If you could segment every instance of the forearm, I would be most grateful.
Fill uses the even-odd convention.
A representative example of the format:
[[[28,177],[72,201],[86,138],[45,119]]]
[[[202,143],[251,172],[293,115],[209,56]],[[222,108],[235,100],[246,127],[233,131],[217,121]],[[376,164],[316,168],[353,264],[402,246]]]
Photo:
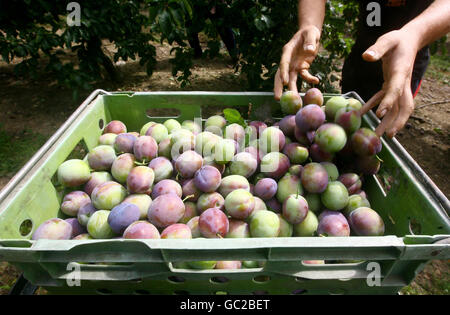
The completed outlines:
[[[417,50],[418,50],[429,44],[450,32],[450,1],[446,0],[435,0],[425,11],[405,25],[402,30],[414,35],[417,39],[415,43]]]
[[[326,0],[299,0],[298,5],[298,17],[299,29],[310,26],[316,26],[321,32],[325,14],[325,6]]]

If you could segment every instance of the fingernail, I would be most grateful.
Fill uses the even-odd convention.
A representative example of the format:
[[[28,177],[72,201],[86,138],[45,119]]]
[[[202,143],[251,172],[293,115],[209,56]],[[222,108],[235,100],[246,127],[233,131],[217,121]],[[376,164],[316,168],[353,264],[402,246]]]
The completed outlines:
[[[366,52],[368,53],[367,54],[373,57],[377,56],[376,55],[375,51],[370,50]]]
[[[304,48],[305,50],[310,51],[314,51],[315,47],[314,49],[314,45],[313,45],[309,44],[311,45],[306,45]]]
[[[378,116],[381,117],[383,117],[386,113],[386,111],[388,110],[384,109],[380,112],[379,112]]]

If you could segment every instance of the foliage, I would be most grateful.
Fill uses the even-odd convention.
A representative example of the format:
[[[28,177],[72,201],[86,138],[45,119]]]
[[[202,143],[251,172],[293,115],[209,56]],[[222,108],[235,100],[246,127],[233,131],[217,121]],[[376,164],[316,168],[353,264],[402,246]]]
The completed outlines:
[[[202,55],[211,59],[220,55],[221,42],[218,29],[225,26],[233,29],[239,54],[236,70],[246,75],[247,90],[273,90],[273,80],[284,45],[297,30],[297,0],[127,0],[81,1],[81,25],[69,27],[66,22],[68,2],[44,0],[12,0],[0,2],[0,55],[5,62],[19,61],[15,66],[16,75],[36,77],[44,64],[44,72],[54,74],[60,83],[73,89],[75,93],[80,89],[91,89],[92,83],[105,78],[120,82],[120,75],[114,64],[119,60],[138,60],[150,76],[156,65],[156,42],[166,42],[172,46],[172,73],[183,87],[189,83],[194,56],[193,50],[188,43],[191,34],[202,33],[206,39],[206,48]],[[344,1],[332,0],[327,2],[327,6],[321,41],[323,47],[312,66],[311,71],[322,79],[319,88],[329,92],[336,92],[332,83],[338,79],[335,73],[340,71],[340,60],[349,53],[353,42],[358,6],[356,1]]]

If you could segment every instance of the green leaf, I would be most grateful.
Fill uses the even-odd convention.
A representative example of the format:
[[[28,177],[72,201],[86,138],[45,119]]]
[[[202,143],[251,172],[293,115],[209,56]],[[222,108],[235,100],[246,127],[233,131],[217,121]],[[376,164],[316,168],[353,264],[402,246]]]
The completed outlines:
[[[240,113],[235,109],[231,108],[227,108],[223,110],[223,111],[225,119],[231,124],[234,123],[236,123],[240,125],[245,127],[247,126],[244,119],[242,117]]]

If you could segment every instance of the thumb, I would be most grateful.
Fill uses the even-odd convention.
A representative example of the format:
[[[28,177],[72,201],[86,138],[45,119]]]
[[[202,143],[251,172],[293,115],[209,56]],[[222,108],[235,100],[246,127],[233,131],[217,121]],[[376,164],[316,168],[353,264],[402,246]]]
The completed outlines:
[[[315,53],[320,37],[320,32],[312,30],[309,30],[303,34],[303,48],[305,52],[311,53]]]
[[[394,42],[388,38],[387,38],[383,36],[377,40],[375,44],[369,47],[362,55],[363,59],[366,61],[370,62],[374,62],[379,60],[394,46]]]

